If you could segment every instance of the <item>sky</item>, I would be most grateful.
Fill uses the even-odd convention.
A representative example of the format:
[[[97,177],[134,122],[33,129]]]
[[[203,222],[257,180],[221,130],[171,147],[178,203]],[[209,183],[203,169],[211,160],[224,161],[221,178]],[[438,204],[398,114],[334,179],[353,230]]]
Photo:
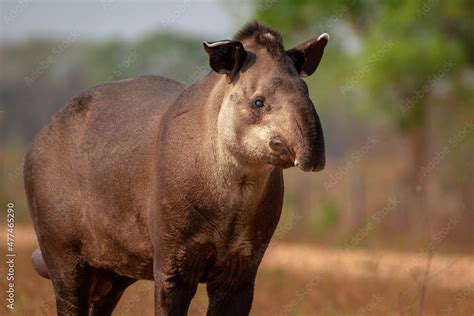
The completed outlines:
[[[236,22],[236,15],[232,12],[237,6],[229,6],[222,0],[81,0],[0,0],[1,26],[0,38],[2,42],[21,41],[34,37],[66,38],[72,33],[78,33],[82,38],[99,39],[113,37],[129,39],[139,38],[148,32],[167,29],[202,36],[210,36],[205,40],[213,40],[229,38],[240,24]],[[241,10],[246,10],[244,5]]]

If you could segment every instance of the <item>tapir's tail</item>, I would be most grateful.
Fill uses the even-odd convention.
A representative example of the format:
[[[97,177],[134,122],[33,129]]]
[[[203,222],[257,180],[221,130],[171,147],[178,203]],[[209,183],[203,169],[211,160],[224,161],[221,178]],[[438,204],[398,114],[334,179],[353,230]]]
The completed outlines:
[[[43,277],[49,279],[49,272],[44,261],[41,251],[38,247],[33,253],[32,256],[32,262],[33,266],[38,274]]]

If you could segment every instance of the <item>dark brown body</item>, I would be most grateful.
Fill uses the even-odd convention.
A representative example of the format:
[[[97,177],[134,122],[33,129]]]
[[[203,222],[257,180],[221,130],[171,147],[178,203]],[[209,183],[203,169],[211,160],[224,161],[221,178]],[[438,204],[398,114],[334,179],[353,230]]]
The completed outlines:
[[[257,268],[279,220],[283,198],[282,167],[245,158],[246,164],[229,156],[223,148],[219,131],[224,93],[229,84],[220,73],[211,72],[202,80],[188,88],[172,80],[156,76],[149,76],[104,84],[75,97],[39,134],[25,160],[25,188],[41,251],[34,252],[33,261],[39,273],[52,279],[55,290],[59,315],[107,315],[111,313],[125,288],[138,279],[155,280],[156,315],[185,315],[199,282],[206,282],[209,295],[209,315],[246,315],[250,311]]]

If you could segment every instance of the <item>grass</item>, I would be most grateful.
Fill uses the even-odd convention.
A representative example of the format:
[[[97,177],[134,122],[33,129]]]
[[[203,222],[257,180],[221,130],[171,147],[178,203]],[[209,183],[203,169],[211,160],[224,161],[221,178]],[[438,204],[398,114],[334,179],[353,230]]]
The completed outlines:
[[[418,315],[420,308],[420,297],[423,298],[423,315],[437,315],[449,310],[450,315],[471,315],[474,310],[473,289],[459,289],[455,290],[438,287],[426,281],[422,282],[413,279],[403,280],[388,280],[379,276],[378,269],[369,268],[372,272],[359,278],[350,277],[344,270],[337,271],[338,266],[332,266],[336,273],[303,276],[295,273],[286,264],[272,268],[261,266],[257,279],[252,315],[399,315],[401,310],[406,315]],[[4,304],[0,307],[0,315],[54,315],[54,297],[50,281],[39,277],[31,267],[30,256],[36,245],[23,242],[18,237],[16,264],[16,308],[13,312],[6,310]],[[153,315],[153,282],[139,281],[128,289],[113,315]],[[200,286],[190,309],[190,315],[204,315],[207,303],[204,284]],[[1,301],[5,303],[5,283],[3,279],[1,283]],[[5,248],[0,248],[0,253],[5,253]],[[420,288],[423,283],[424,289]]]

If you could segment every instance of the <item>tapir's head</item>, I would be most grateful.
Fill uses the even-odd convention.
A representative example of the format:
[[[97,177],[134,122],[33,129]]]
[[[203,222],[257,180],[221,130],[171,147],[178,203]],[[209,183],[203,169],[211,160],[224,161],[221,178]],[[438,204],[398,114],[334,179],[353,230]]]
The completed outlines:
[[[319,171],[325,167],[325,156],[324,139],[320,121],[309,95],[307,85],[301,78],[311,75],[319,64],[329,37],[327,33],[309,40],[287,51],[283,48],[281,37],[276,31],[254,22],[246,26],[231,40],[204,43],[204,48],[209,55],[211,69],[225,77],[225,88],[217,122],[219,138],[231,153],[243,160],[255,164],[262,163],[287,168],[295,165],[305,171]]]

